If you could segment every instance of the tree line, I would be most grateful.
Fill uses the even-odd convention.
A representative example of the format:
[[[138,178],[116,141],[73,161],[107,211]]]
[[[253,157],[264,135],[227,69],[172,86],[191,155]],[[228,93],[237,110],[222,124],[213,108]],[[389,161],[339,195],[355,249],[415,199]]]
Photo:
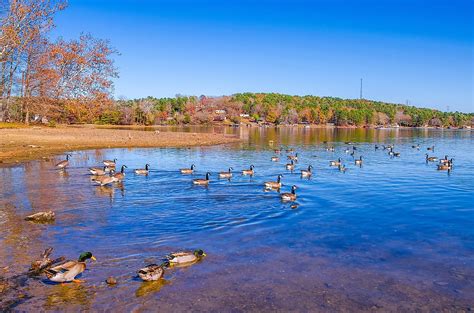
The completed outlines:
[[[54,16],[68,6],[65,0],[0,0],[0,121],[23,121],[27,123],[40,116],[47,116],[52,120],[67,122],[74,122],[78,120],[92,120],[106,107],[112,105],[111,96],[113,89],[113,80],[118,74],[112,57],[116,52],[106,40],[97,39],[89,34],[82,34],[76,39],[66,40],[62,38],[50,39],[50,33],[54,26]]]
[[[459,127],[473,124],[474,113],[444,112],[438,110],[362,99],[344,99],[332,97],[304,96],[296,96],[274,93],[240,93],[229,96],[213,97],[199,96],[184,96],[178,95],[173,98],[158,98],[150,97],[139,99],[115,101],[115,106],[99,119],[98,123],[127,124],[208,124],[216,121],[215,116],[225,116],[227,123],[254,122],[274,124],[290,124],[303,123],[324,125],[330,123],[338,126],[397,125],[410,127],[435,126],[445,127],[450,126]],[[222,118],[216,120],[222,123]]]

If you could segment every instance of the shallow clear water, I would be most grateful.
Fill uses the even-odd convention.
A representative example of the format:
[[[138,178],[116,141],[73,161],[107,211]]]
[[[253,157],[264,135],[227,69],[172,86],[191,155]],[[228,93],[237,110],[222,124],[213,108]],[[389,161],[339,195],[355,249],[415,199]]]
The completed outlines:
[[[141,309],[269,311],[400,310],[460,310],[474,307],[474,137],[471,131],[407,130],[349,130],[286,128],[218,128],[205,130],[240,134],[242,144],[186,149],[116,149],[73,152],[70,168],[65,173],[54,170],[52,165],[60,159],[32,162],[13,168],[0,168],[0,276],[10,277],[25,271],[31,262],[48,246],[55,247],[54,256],[64,255],[74,259],[83,251],[91,251],[99,259],[82,276],[84,284],[51,285],[40,279],[22,280],[20,289],[25,297],[7,303],[13,310],[78,310]],[[202,248],[209,254],[203,261],[188,268],[168,270],[164,281],[157,283],[143,283],[135,278],[136,270],[172,251]],[[114,159],[129,167],[125,182],[111,187],[95,187],[87,174],[87,167],[99,165],[102,159]],[[274,180],[278,174],[284,174],[282,192],[288,192],[292,185],[297,185],[297,208],[280,201],[278,191],[264,192],[263,181]],[[285,170],[286,154],[283,150],[280,162],[270,162],[274,149],[281,146],[294,148],[300,156],[294,173]],[[37,210],[55,210],[57,217],[55,224],[39,225],[24,221],[23,217]],[[424,154],[454,157],[455,167],[451,173],[437,171],[434,163],[426,164]],[[346,141],[353,141],[364,161],[362,168],[355,166],[352,156],[345,153]],[[374,150],[374,144],[395,144],[395,150],[401,153],[400,158],[390,158],[385,150]],[[204,177],[206,171],[212,172],[210,187],[192,186],[191,179]],[[329,166],[329,161],[342,157],[348,169],[344,174]],[[230,165],[236,170],[231,181],[218,179],[216,173],[227,170]],[[145,162],[152,166],[148,177],[134,175],[132,169],[144,167]],[[313,164],[314,174],[311,179],[301,179],[299,171]],[[193,164],[198,168],[194,175],[181,175],[177,170]],[[254,164],[256,173],[253,177],[241,176],[238,171]],[[109,276],[117,277],[119,284],[107,287],[104,280]],[[326,146],[335,146],[336,152],[326,152]],[[415,143],[422,145],[420,150],[410,147]],[[434,153],[425,148],[436,145]]]

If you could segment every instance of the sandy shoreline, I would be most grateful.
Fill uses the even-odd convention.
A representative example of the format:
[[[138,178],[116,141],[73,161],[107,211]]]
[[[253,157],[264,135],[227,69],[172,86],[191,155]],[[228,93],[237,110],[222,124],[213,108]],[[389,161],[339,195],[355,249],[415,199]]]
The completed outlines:
[[[215,145],[236,142],[240,141],[237,137],[221,134],[147,131],[133,130],[102,129],[86,127],[30,127],[32,128],[0,129],[0,164],[9,165],[50,156],[67,151],[107,148],[158,147],[182,147]]]

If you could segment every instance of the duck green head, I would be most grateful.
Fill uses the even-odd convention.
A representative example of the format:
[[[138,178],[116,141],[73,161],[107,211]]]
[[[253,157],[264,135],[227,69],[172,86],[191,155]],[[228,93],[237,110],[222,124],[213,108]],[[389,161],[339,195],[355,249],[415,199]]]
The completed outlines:
[[[206,255],[202,249],[199,249],[194,251],[194,255],[199,258],[205,257]]]
[[[93,256],[91,252],[85,252],[81,253],[78,260],[81,262],[85,262],[88,259],[92,259],[90,260],[96,261],[96,258]]]

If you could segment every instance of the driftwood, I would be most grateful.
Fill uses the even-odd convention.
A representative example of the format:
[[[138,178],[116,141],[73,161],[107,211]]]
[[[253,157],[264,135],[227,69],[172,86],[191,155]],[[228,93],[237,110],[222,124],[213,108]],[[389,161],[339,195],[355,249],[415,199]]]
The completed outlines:
[[[41,259],[36,261],[32,262],[31,266],[28,272],[28,274],[33,276],[41,274],[43,271],[49,268],[53,265],[61,262],[65,260],[65,256],[62,256],[53,260],[49,258],[49,257],[53,250],[53,248],[51,247],[45,250],[41,255]]]

